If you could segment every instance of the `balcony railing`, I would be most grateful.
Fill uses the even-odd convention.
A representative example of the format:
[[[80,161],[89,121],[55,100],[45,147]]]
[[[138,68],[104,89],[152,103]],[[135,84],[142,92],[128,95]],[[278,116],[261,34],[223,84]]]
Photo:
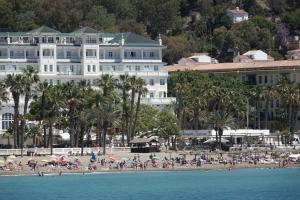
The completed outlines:
[[[76,75],[83,75],[81,71],[77,72],[74,72],[69,71],[65,72],[58,72],[57,75],[65,75],[69,76]]]

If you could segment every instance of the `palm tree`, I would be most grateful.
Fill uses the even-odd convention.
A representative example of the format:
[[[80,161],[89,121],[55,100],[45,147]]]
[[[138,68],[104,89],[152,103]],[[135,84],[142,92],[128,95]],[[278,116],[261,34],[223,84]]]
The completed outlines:
[[[37,83],[39,80],[37,73],[37,71],[31,66],[29,66],[23,70],[23,76],[24,86],[23,84],[24,92],[24,105],[23,116],[21,120],[20,134],[21,138],[21,149],[23,149],[24,141],[24,136],[26,121],[26,117],[25,117],[27,113],[29,101],[31,99],[32,95],[32,91],[33,85]],[[23,151],[22,152],[23,154]]]
[[[129,116],[128,97],[128,93],[131,87],[130,86],[129,77],[126,73],[125,75],[120,75],[118,85],[117,84],[118,88],[122,91],[122,128],[122,142],[123,146],[125,144],[124,137],[125,133],[127,136],[127,144],[129,140],[128,126],[129,124]]]
[[[277,86],[277,91],[279,95],[280,102],[283,104],[284,109],[283,116],[284,114],[284,119],[286,119],[286,130],[292,133],[293,135],[295,127],[293,124],[295,124],[296,119],[299,107],[298,105],[300,101],[300,86],[292,83],[285,77],[284,77],[278,81]]]
[[[33,100],[39,103],[35,109],[31,108],[30,112],[34,113],[35,117],[39,122],[40,120],[40,124],[42,124],[43,128],[44,144],[44,148],[48,148],[47,139],[47,129],[45,121],[47,101],[49,97],[49,94],[51,86],[46,82],[42,82],[38,84],[36,89],[36,93],[34,96]]]
[[[105,156],[106,152],[106,140],[107,130],[110,128],[119,124],[119,119],[120,113],[121,113],[117,103],[116,102],[116,95],[112,94],[109,95],[104,98],[100,108],[102,117],[103,118],[102,122],[103,132],[103,153]]]
[[[51,86],[49,92],[49,94],[47,100],[46,112],[45,119],[47,126],[48,124],[49,136],[49,140],[51,151],[51,156],[53,153],[53,129],[55,125],[55,124],[60,122],[61,114],[62,114],[61,110],[63,102],[64,101],[61,101],[64,97],[63,91],[61,87],[55,86]]]
[[[137,80],[136,76],[132,76],[128,78],[130,79],[129,80],[131,91],[131,95],[129,111],[130,112],[129,117],[128,130],[127,130],[129,134],[129,138],[128,141],[130,141],[132,139],[133,135],[132,130],[134,110],[135,99],[137,86]]]
[[[113,94],[113,92],[117,85],[117,80],[110,75],[106,74],[107,75],[102,75],[101,78],[97,80],[97,86],[102,90],[103,102],[101,106],[100,107],[100,111],[102,115],[101,119],[101,123],[96,123],[102,126],[103,130],[103,153],[105,153],[106,139],[106,135],[107,129],[110,124],[108,120],[106,115],[108,115],[106,112],[110,106],[112,102],[106,103],[104,103],[112,99],[108,98]]]
[[[147,89],[145,86],[145,83],[143,79],[142,78],[138,78],[136,81],[136,90],[138,94],[137,102],[136,103],[135,114],[131,130],[131,137],[133,138],[135,133],[136,127],[137,122],[140,109],[141,99],[142,95],[147,93],[148,90]]]
[[[14,75],[16,74],[8,74],[4,81],[6,86],[9,90],[12,95],[12,96],[14,103],[14,120],[13,124],[14,140],[14,147],[17,148],[20,146],[19,126],[19,117],[20,119],[19,112],[20,97],[23,93],[24,95],[24,77],[20,74]]]

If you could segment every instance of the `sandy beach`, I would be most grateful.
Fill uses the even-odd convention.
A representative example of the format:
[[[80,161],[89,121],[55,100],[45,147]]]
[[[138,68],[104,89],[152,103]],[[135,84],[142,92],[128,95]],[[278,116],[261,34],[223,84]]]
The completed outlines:
[[[5,165],[5,167],[0,168],[0,176],[8,176],[51,175],[84,174],[107,173],[134,172],[149,171],[175,171],[198,170],[230,170],[248,168],[268,168],[272,169],[281,167],[300,167],[300,164],[288,162],[283,166],[281,160],[271,159],[270,155],[261,154],[257,161],[253,159],[252,153],[246,154],[241,160],[235,161],[232,154],[224,153],[204,153],[201,155],[195,155],[191,152],[173,152],[163,152],[152,154],[148,153],[138,154],[126,152],[119,152],[109,153],[105,155],[95,155],[95,161],[91,163],[91,155],[79,156],[72,155],[56,156],[29,156],[17,157],[11,156],[14,159],[6,158],[10,163]],[[62,158],[65,162],[64,164],[54,164],[49,161]],[[74,160],[78,163],[73,166],[72,163]],[[36,163],[34,168],[31,163]],[[205,160],[200,159],[201,157],[207,159]],[[1,157],[0,156],[1,161],[5,159]],[[129,165],[132,161],[134,164]]]

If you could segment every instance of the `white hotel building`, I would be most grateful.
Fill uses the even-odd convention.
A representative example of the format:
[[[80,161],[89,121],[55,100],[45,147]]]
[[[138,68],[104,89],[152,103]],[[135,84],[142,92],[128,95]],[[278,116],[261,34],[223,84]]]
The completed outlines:
[[[162,61],[162,50],[164,47],[161,40],[155,41],[133,33],[102,33],[88,27],[82,28],[70,33],[63,33],[45,26],[43,26],[28,32],[0,32],[0,78],[4,79],[7,74],[17,73],[21,73],[26,66],[31,65],[37,69],[41,80],[54,85],[69,82],[75,83],[80,80],[85,79],[89,81],[91,85],[95,84],[95,80],[104,74],[110,74],[117,77],[122,74],[134,75],[144,79],[149,93],[143,96],[142,102],[158,107],[171,103],[172,99],[167,97],[167,83],[168,73],[160,70],[164,64]],[[1,124],[0,131],[5,130],[12,121],[13,111],[13,102],[10,102],[0,110],[0,118]]]

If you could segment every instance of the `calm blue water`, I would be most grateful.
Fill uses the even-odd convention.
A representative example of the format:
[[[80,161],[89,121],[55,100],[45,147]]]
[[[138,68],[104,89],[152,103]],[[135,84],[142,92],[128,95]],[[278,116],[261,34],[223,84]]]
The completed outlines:
[[[249,170],[218,171],[202,172],[153,172],[112,174],[90,175],[58,176],[32,177],[0,177],[0,199],[4,200],[69,200],[151,200],[195,200],[199,199],[206,200],[287,200],[295,200],[300,199],[300,170],[294,169],[253,169]]]

